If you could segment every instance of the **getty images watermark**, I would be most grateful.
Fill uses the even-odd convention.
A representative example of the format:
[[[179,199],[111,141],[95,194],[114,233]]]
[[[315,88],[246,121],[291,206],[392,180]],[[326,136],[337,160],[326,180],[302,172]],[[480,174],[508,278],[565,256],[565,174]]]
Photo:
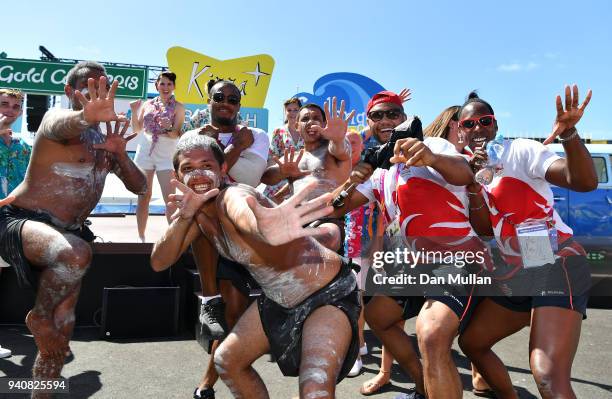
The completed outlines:
[[[460,270],[469,265],[484,265],[487,255],[485,250],[471,251],[412,250],[405,248],[397,248],[392,251],[377,251],[373,253],[372,265],[376,272],[372,279],[375,285],[426,285],[430,284],[441,285],[490,285],[493,281],[491,276],[480,276],[476,273]],[[386,265],[393,265],[393,273],[387,273],[382,272]],[[444,270],[444,273],[435,273],[432,268],[427,268],[428,265],[435,266],[435,270]],[[423,271],[414,272],[416,267]],[[454,273],[449,267],[457,269]]]

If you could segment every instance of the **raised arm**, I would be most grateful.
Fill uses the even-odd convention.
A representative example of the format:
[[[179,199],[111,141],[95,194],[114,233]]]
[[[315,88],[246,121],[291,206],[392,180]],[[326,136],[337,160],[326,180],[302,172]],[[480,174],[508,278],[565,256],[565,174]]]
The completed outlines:
[[[304,153],[304,149],[300,150],[299,154],[295,158],[295,150],[293,146],[291,149],[285,149],[284,155],[282,159],[274,155],[273,154],[272,158],[276,165],[268,166],[261,179],[261,183],[268,185],[274,185],[279,183],[284,179],[297,179],[305,176],[311,173],[310,171],[304,171],[300,170],[299,165]]]
[[[117,120],[122,120],[122,117],[116,114],[114,108],[114,101],[115,95],[118,85],[118,81],[114,81],[109,90],[107,90],[107,77],[101,76],[98,82],[98,89],[96,89],[95,80],[91,78],[87,79],[89,100],[80,91],[76,90],[74,94],[74,101],[79,101],[83,107],[81,111],[65,110],[52,110],[46,113],[38,130],[38,134],[55,141],[61,141],[77,137],[89,126],[94,125],[100,122],[105,122]]]
[[[143,129],[144,123],[144,105],[143,100],[139,99],[131,102],[130,101],[132,131],[136,133],[140,133]]]
[[[560,96],[556,98],[557,115],[553,127],[553,133],[545,140],[544,144],[550,143],[558,136],[563,146],[566,155],[565,159],[560,159],[552,163],[546,172],[545,178],[549,182],[558,186],[581,192],[587,192],[596,189],[598,184],[597,176],[591,156],[579,136],[575,127],[581,118],[592,96],[590,89],[583,103],[579,106],[579,95],[577,86],[573,85],[571,91],[569,86],[565,86],[565,110]]]
[[[323,228],[304,228],[304,226],[331,213],[332,207],[326,205],[331,199],[331,194],[326,194],[304,203],[302,202],[318,183],[312,182],[304,187],[294,195],[280,205],[272,208],[262,206],[255,196],[237,187],[229,187],[224,195],[225,212],[236,228],[244,234],[250,235],[269,245],[276,246],[281,245],[302,237],[315,235],[323,233]]]
[[[467,161],[463,157],[459,156],[433,153],[422,141],[414,138],[406,138],[397,141],[394,148],[394,156],[389,160],[393,163],[404,163],[408,166],[428,166],[434,169],[450,184],[460,186],[468,185],[474,181],[474,176]]]
[[[110,122],[106,122],[106,128],[107,132],[105,142],[100,144],[93,145],[93,148],[103,150],[113,154],[115,162],[113,172],[121,179],[128,190],[138,195],[146,193],[147,189],[147,183],[146,178],[142,172],[132,161],[127,154],[126,149],[127,142],[135,137],[138,133],[133,133],[126,137],[125,135],[129,126],[129,122],[116,121],[113,129]]]
[[[326,127],[322,128],[318,126],[313,126],[312,129],[320,132],[321,136],[329,141],[328,152],[339,161],[343,161],[350,160],[351,154],[350,145],[346,139],[346,134],[348,127],[348,122],[353,118],[355,111],[353,110],[345,119],[345,103],[342,99],[339,112],[337,110],[337,100],[334,96],[332,99],[331,112],[327,101],[324,105],[324,110],[326,118]]]
[[[176,180],[172,180],[171,184],[181,192],[181,194],[170,194],[170,200],[177,209],[174,219],[165,234],[155,243],[151,257],[151,266],[156,271],[160,271],[164,270],[176,262],[181,255],[194,240],[202,234],[195,220],[195,216],[204,203],[218,194],[219,190],[215,189],[211,190],[204,194],[197,194],[188,187]]]

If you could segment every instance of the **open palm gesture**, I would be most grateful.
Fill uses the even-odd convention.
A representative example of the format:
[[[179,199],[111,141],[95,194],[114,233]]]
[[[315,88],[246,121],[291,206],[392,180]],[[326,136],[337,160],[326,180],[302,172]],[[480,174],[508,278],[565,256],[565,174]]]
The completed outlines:
[[[126,117],[117,115],[114,108],[114,100],[118,85],[118,80],[114,81],[108,91],[107,84],[107,80],[106,76],[100,76],[98,83],[98,88],[96,89],[95,79],[89,78],[87,82],[89,99],[79,90],[75,91],[74,95],[78,101],[83,105],[83,116],[86,122],[91,125],[96,123],[117,120],[124,120]]]
[[[344,140],[348,128],[348,124],[355,114],[355,110],[351,111],[349,115],[345,118],[345,101],[342,99],[339,112],[337,109],[337,98],[333,96],[332,100],[331,111],[327,100],[324,104],[324,109],[326,120],[326,127],[324,128],[317,126],[312,126],[312,129],[319,132],[325,139],[335,142]]]
[[[302,227],[329,214],[333,211],[333,207],[329,205],[332,198],[332,194],[328,193],[304,203],[302,202],[318,183],[314,181],[305,186],[295,194],[278,206],[273,208],[269,208],[261,206],[256,198],[252,196],[245,198],[256,219],[259,233],[264,242],[274,246],[282,245],[301,237],[316,235],[324,232],[323,228]]]
[[[291,147],[290,149],[285,149],[283,158],[282,159],[278,157],[274,156],[273,157],[274,162],[278,165],[281,175],[285,178],[298,179],[307,175],[312,172],[305,170],[307,171],[300,170],[299,165],[300,161],[304,154],[304,149],[301,149],[296,159],[295,156],[295,148]]]
[[[577,85],[573,85],[571,89],[567,84],[565,87],[565,110],[560,95],[556,97],[557,116],[553,125],[553,130],[551,134],[544,142],[544,144],[548,144],[554,141],[555,138],[564,132],[574,127],[578,123],[582,116],[586,107],[590,101],[593,92],[589,90],[583,103],[579,105],[579,94]]]
[[[219,189],[215,188],[210,190],[203,194],[196,193],[189,187],[175,179],[171,179],[171,185],[178,190],[181,194],[170,194],[169,197],[170,202],[167,205],[172,209],[176,209],[171,218],[173,220],[179,217],[186,219],[192,219],[200,208],[210,199],[218,195]]]
[[[114,132],[110,121],[106,123],[106,139],[104,143],[92,145],[94,149],[100,149],[111,153],[118,154],[125,152],[127,142],[137,136],[137,134],[133,133],[125,138],[125,135],[130,124],[129,121],[115,121],[114,126]]]

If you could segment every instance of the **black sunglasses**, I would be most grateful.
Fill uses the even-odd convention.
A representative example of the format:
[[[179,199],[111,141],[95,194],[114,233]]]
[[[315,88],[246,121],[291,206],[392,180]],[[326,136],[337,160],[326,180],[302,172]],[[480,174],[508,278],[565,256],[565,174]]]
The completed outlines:
[[[368,114],[368,118],[375,122],[382,120],[384,116],[391,120],[395,120],[399,118],[403,113],[402,111],[396,110],[387,110],[385,111],[373,111]]]
[[[212,98],[214,102],[221,103],[225,100],[227,100],[227,104],[228,103],[232,105],[237,105],[240,103],[240,99],[238,96],[234,95],[229,95],[226,97],[223,93],[219,92],[213,94]]]

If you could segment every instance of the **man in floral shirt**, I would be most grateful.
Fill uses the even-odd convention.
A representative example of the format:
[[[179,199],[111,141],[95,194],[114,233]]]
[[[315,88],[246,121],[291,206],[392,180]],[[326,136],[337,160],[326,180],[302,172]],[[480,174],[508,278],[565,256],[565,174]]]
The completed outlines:
[[[23,95],[20,91],[9,89],[0,89],[0,199],[5,197],[22,182],[30,159],[31,147],[21,139],[14,138],[11,126],[22,113]]]

